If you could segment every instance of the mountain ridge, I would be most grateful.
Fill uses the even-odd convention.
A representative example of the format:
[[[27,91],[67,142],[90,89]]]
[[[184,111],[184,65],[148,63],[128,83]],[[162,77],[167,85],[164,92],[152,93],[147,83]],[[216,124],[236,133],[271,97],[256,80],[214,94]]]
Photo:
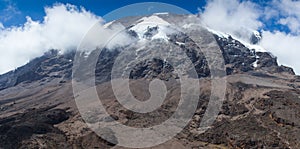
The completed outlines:
[[[277,62],[277,58],[270,53],[249,46],[228,34],[208,29],[208,31],[212,33],[221,49],[225,61],[226,67],[226,73],[230,74],[234,71],[255,71],[255,69],[258,69],[272,73],[287,73],[295,76],[293,69],[282,65],[280,67]],[[53,61],[61,60],[61,65],[66,65],[68,74],[65,78],[70,79],[71,75],[70,69],[72,65],[75,53],[75,51],[66,52],[65,54],[60,55],[58,50],[50,50],[42,56],[32,60],[27,64],[7,73],[0,75],[0,89],[4,89],[8,87],[11,87],[25,81],[35,81],[47,77],[60,77],[55,75],[49,76],[47,74],[55,71],[54,69],[49,72],[41,73],[38,71],[43,71],[39,64],[47,59],[58,57],[58,59]],[[155,14],[151,15],[143,17],[129,17],[132,19],[137,21],[135,25],[128,25],[130,26],[126,28],[131,36],[144,40],[163,39],[169,42],[172,42],[186,49],[185,41],[190,42],[192,41],[184,33],[180,33],[169,36],[163,31],[158,31],[165,27],[171,24],[161,21],[164,20],[158,16],[166,17],[171,15],[173,17],[177,17],[177,15],[166,14]],[[144,33],[137,33],[134,29],[137,29],[136,25],[143,22],[143,19],[148,19],[140,32],[144,31]],[[115,23],[125,22],[121,19],[113,22],[109,22],[107,27]],[[150,25],[146,25],[154,21],[159,21],[164,23],[153,24],[149,26]],[[254,32],[253,35],[258,38],[262,37],[257,35],[258,33]],[[188,17],[185,15],[178,15],[180,19],[183,17]],[[36,68],[33,67],[40,67],[38,70],[30,71]],[[189,24],[182,25],[187,28]],[[26,75],[31,77],[33,78],[26,78]],[[28,71],[27,73],[23,73],[22,71]],[[59,64],[54,62],[52,65]],[[161,34],[158,37],[157,34]],[[108,49],[107,52],[111,52]],[[227,65],[232,65],[231,67]],[[125,19],[128,21],[128,18]]]
[[[185,31],[173,32],[162,32],[160,25],[142,26],[142,32],[133,25],[150,16],[130,17],[108,23],[107,28],[111,25],[122,23],[128,35],[135,40],[133,46],[114,47],[114,49],[104,48],[97,59],[95,71],[96,82],[95,86],[100,100],[111,117],[107,117],[97,110],[97,103],[85,103],[88,108],[85,113],[79,113],[74,97],[72,79],[72,73],[82,73],[88,78],[92,75],[84,68],[80,70],[73,70],[74,58],[78,53],[71,51],[62,54],[57,50],[51,50],[40,57],[33,59],[27,64],[15,70],[0,76],[0,140],[0,148],[37,148],[42,146],[48,148],[107,148],[122,149],[118,144],[118,139],[109,131],[104,131],[113,143],[105,141],[90,129],[87,125],[96,125],[100,122],[109,123],[113,121],[117,121],[125,125],[138,128],[151,126],[162,123],[172,115],[176,109],[181,96],[181,91],[179,77],[173,66],[163,59],[149,59],[136,63],[124,63],[119,65],[121,73],[129,71],[130,85],[130,89],[135,97],[143,102],[150,98],[149,87],[152,80],[159,79],[165,83],[168,93],[162,106],[156,110],[147,114],[136,113],[125,108],[117,101],[111,84],[113,67],[124,50],[129,55],[133,52],[133,58],[141,58],[138,54],[148,56],[164,48],[171,44],[186,54],[194,66],[196,71],[201,90],[196,111],[192,119],[182,132],[171,140],[154,148],[167,148],[174,146],[182,148],[299,148],[300,118],[300,77],[296,76],[292,68],[278,65],[276,57],[269,53],[255,50],[232,36],[228,35],[222,36],[216,32],[212,32],[203,27],[201,31],[212,36],[220,49],[224,60],[226,75],[227,84],[225,98],[215,121],[205,132],[199,130],[201,121],[208,107],[212,91],[211,73],[207,60],[200,48],[185,32],[192,31],[198,21],[195,16],[164,14],[154,14],[168,22],[187,27]],[[95,49],[86,53],[79,51],[79,55],[83,55],[83,60],[90,59],[98,53]],[[184,57],[180,55],[174,59],[179,60]],[[83,63],[82,65],[89,68],[90,64]],[[140,48],[139,42],[143,43],[144,48]],[[128,71],[126,66],[134,69]],[[166,28],[168,24],[161,23]],[[88,119],[83,120],[82,116]]]

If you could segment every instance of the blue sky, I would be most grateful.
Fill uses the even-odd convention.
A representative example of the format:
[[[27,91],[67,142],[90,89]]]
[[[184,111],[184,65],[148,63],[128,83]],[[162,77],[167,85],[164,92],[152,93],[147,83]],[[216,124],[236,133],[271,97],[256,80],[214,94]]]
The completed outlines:
[[[99,16],[103,16],[108,13],[118,8],[131,4],[145,2],[149,2],[146,0],[126,0],[122,1],[118,0],[103,0],[99,1],[91,0],[59,0],[61,1],[53,0],[38,0],[40,1],[32,0],[0,0],[0,21],[5,27],[16,26],[20,26],[26,22],[26,16],[30,16],[34,20],[38,20],[42,21],[44,16],[46,15],[44,9],[46,7],[50,7],[57,3],[62,3],[64,4],[69,3],[76,6],[81,7],[81,6]],[[198,13],[199,9],[203,10],[208,1],[204,0],[153,0],[150,2],[160,2],[175,5],[187,10],[190,12],[195,14]],[[278,20],[275,18],[267,21],[265,20],[260,20],[264,22],[263,29],[267,29],[272,31],[277,30],[288,32],[290,31],[289,28],[277,23]],[[267,0],[251,0],[251,2],[255,3],[263,9],[263,8],[273,1]],[[142,11],[139,13],[152,13],[150,12]],[[114,19],[118,17],[117,15]]]
[[[41,55],[46,51],[52,48],[64,50],[67,49],[74,49],[91,26],[97,22],[103,19],[107,21],[128,15],[146,14],[163,11],[170,11],[173,13],[180,13],[184,12],[167,7],[167,4],[175,5],[188,11],[194,14],[198,14],[205,25],[209,28],[236,36],[247,42],[249,33],[256,31],[260,31],[263,37],[259,45],[269,52],[278,57],[279,63],[285,65],[293,67],[299,75],[300,73],[300,63],[299,59],[300,53],[300,1],[290,0],[250,0],[252,1],[244,0],[157,0],[151,2],[162,2],[166,5],[152,6],[143,5],[143,7],[128,9],[120,13],[113,13],[115,15],[105,16],[110,12],[124,6],[136,3],[149,2],[145,0],[97,0],[68,0],[70,1],[61,0],[0,0],[0,74],[21,66],[30,60]]]
[[[19,25],[26,22],[26,16],[30,16],[34,20],[42,20],[45,15],[44,8],[46,6],[50,7],[56,3],[69,3],[77,6],[81,6],[99,16],[103,16],[111,11],[124,6],[131,4],[143,2],[150,2],[145,0],[108,0],[97,0],[99,1],[93,0],[59,0],[61,1],[53,0],[14,0],[16,1],[10,0],[0,0],[0,10],[2,10],[0,14],[8,13],[6,18],[1,16],[0,21],[3,25],[7,27],[13,25]],[[152,0],[151,2],[159,2],[171,4],[181,7],[193,13],[197,13],[199,8],[203,7],[207,3],[203,0]],[[10,6],[14,7],[14,10],[6,11],[7,7],[11,7]]]

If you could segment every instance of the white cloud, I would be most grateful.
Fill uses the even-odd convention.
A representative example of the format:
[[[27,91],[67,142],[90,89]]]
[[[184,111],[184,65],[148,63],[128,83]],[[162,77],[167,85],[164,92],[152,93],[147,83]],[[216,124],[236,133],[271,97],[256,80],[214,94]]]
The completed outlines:
[[[95,47],[107,40],[103,40],[114,33],[113,32],[117,31],[120,29],[110,30],[105,30],[103,26],[104,21],[99,17],[90,12],[87,11],[83,8],[78,9],[78,8],[72,5],[68,4],[57,4],[52,7],[45,7],[46,16],[42,22],[37,21],[33,21],[30,17],[27,17],[27,22],[23,25],[19,27],[15,27],[5,28],[0,29],[0,74],[16,68],[24,64],[30,60],[38,56],[41,56],[42,54],[50,49],[58,49],[64,51],[72,49],[76,49],[78,45],[88,30],[98,22],[97,28],[102,32],[98,32],[97,37],[101,36],[97,44],[93,43]],[[120,40],[116,43],[122,43]]]
[[[278,23],[282,25],[285,25],[290,29],[291,33],[295,34],[299,34],[300,32],[300,1],[284,0],[273,0],[270,7],[273,11],[277,11],[279,14],[280,19],[279,19]]]
[[[261,45],[266,48],[271,50],[272,53],[279,58],[279,62],[288,66],[293,66],[294,69],[299,75],[300,71],[300,63],[299,59],[300,53],[300,36],[295,36],[277,31],[273,33],[274,32],[267,31],[263,31],[263,35],[264,37],[262,41],[261,40]]]
[[[299,59],[300,53],[300,1],[286,0],[274,0],[267,8],[272,11],[276,11],[279,13],[275,13],[270,17],[277,19],[277,23],[287,27],[290,31],[288,34],[284,31],[274,30],[276,31],[266,31],[268,30],[262,32],[263,38],[261,42],[261,45],[278,57],[279,63],[285,65],[292,67],[297,74],[300,74],[300,63]]]
[[[294,17],[286,17],[288,18],[283,18],[278,21],[278,23],[282,24],[280,25],[284,25],[288,26],[288,27],[292,33],[298,33],[296,34],[300,33],[300,19],[298,19]]]
[[[59,49],[66,50],[71,48],[75,48],[87,30],[98,21],[102,19],[83,9],[78,10],[76,7],[68,4],[67,5],[57,4],[56,6],[50,7],[45,8],[46,15],[43,22],[34,21],[29,17],[27,17],[27,22],[23,26],[6,28],[0,31],[0,73],[6,72],[24,64],[33,58],[42,55],[46,51],[50,49]]]
[[[263,24],[272,21],[275,23],[280,24],[287,27],[292,32],[288,33],[279,30],[277,31],[262,30],[262,35],[263,37],[260,45],[267,49],[270,52],[277,56],[279,63],[285,65],[293,67],[297,74],[300,74],[300,63],[299,59],[300,53],[300,1],[286,0],[274,0],[263,8],[249,1],[229,0],[210,0],[204,8],[203,12],[199,12],[203,22],[207,24],[207,26],[213,29],[231,34],[236,36],[240,36],[243,40],[247,39],[249,35],[249,31],[256,30],[261,30],[262,27],[266,27]],[[261,20],[263,17],[263,23]]]
[[[213,29],[221,31],[232,34],[233,35],[244,38],[248,40],[253,30],[257,30],[258,28],[262,26],[262,24],[258,19],[260,16],[258,12],[260,12],[257,5],[251,2],[247,1],[239,2],[241,1],[235,0],[210,0],[205,7],[203,12],[200,12],[200,16],[203,22],[209,27]]]
[[[125,28],[122,24],[118,23],[112,24],[114,25],[108,25],[111,23],[109,23],[105,25],[97,24],[90,29],[85,36],[83,40],[80,44],[78,48],[78,50],[85,51],[89,52],[89,51],[99,47],[101,48],[105,46],[106,48],[111,49],[124,46],[129,44],[135,41],[135,39],[125,32]]]
[[[282,15],[295,15],[299,17],[300,16],[300,12],[296,10],[299,10],[300,6],[300,1],[290,0],[273,0],[273,5],[274,7],[278,7],[281,12],[286,13]]]

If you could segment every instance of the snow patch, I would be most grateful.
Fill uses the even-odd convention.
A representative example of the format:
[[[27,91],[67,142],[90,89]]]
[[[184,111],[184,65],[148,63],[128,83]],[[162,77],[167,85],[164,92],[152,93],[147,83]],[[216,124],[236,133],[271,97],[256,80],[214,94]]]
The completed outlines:
[[[148,31],[149,28],[158,27],[158,33],[153,36],[152,39],[161,39],[168,40],[167,33],[170,31],[166,28],[171,24],[159,17],[154,15],[151,16],[142,18],[136,22],[138,23],[132,27],[131,30],[135,31],[138,35],[140,39],[144,38],[144,34]]]
[[[176,41],[176,45],[177,44],[181,46],[181,45],[185,45],[185,43]]]
[[[104,28],[107,28],[115,22],[116,21],[112,21],[110,22],[109,22],[103,25]]]
[[[256,55],[256,61],[252,63],[252,66],[255,68],[257,68],[258,64],[258,61],[260,57]]]
[[[253,31],[253,34],[256,38],[261,39],[262,38],[260,33],[257,31]]]
[[[222,32],[213,30],[209,28],[207,28],[208,31],[220,37],[225,38],[229,38],[230,35]]]
[[[267,52],[264,48],[258,45],[254,45],[246,42],[242,40],[237,39],[235,39],[239,41],[249,49],[251,49],[249,50],[253,49],[257,52]]]
[[[157,16],[152,16],[148,17],[144,17],[137,21],[139,23],[132,27],[133,30],[138,31],[146,31],[148,27],[154,27],[158,25],[166,26],[170,25],[170,24],[161,18]]]
[[[252,64],[254,68],[257,68],[258,64],[257,65],[258,61],[257,59],[253,64]]]
[[[259,45],[257,45],[251,44],[245,41],[234,36],[230,35],[229,34],[218,31],[208,28],[207,29],[208,31],[222,38],[228,38],[230,36],[235,40],[239,41],[242,44],[246,47],[251,50],[254,49],[256,53],[257,52],[267,52],[264,48]],[[253,33],[259,37],[260,37],[260,36],[259,32],[255,31]]]
[[[166,33],[161,30],[163,29],[159,28],[158,30],[159,30],[157,34],[152,37],[152,41],[154,39],[163,39],[167,40],[170,38],[168,38]]]
[[[193,26],[197,26],[195,27],[200,26],[202,25],[194,23],[190,23],[188,24],[184,24],[182,27],[185,29],[192,28]]]

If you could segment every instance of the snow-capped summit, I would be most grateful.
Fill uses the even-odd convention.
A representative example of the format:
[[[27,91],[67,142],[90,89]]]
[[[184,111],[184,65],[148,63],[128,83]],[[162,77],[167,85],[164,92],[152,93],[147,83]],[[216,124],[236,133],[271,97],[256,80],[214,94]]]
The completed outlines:
[[[167,33],[170,31],[167,26],[168,26],[171,24],[169,23],[158,16],[154,15],[150,16],[141,18],[140,20],[136,21],[136,23],[132,28],[131,26],[130,30],[136,32],[140,40],[141,39],[161,39],[168,40]]]
[[[142,42],[144,47],[147,47],[148,41],[157,40],[162,40],[165,44],[172,43],[176,45],[190,56],[196,68],[199,77],[206,77],[210,75],[209,67],[205,61],[205,57],[199,48],[200,47],[195,46],[195,42],[184,32],[193,32],[193,29],[201,26],[194,18],[189,15],[155,14],[150,16],[136,17],[127,18],[113,21],[104,26],[107,27],[114,24],[122,24],[128,32],[130,36],[137,39],[133,43],[140,40],[146,42]],[[275,57],[257,44],[254,44],[247,42],[232,35],[211,29],[202,27],[206,32],[209,32],[215,37],[208,40],[216,40],[222,52],[226,67],[226,71],[228,75],[244,72],[263,71],[270,73],[283,73],[294,74],[293,69],[283,66],[279,66]],[[64,81],[71,78],[73,61],[75,52],[59,54],[59,51],[53,51],[57,54],[47,54],[41,57],[34,59],[27,64],[15,70],[0,76],[0,90],[8,88],[19,84],[25,82],[39,81],[45,79],[55,79],[60,78],[60,81]],[[172,67],[166,67],[163,61],[158,60],[152,61],[139,64],[133,72],[132,77],[137,78],[141,77],[148,78],[160,78],[168,79],[168,77],[177,77],[172,74]],[[97,82],[104,82],[108,80],[110,75],[109,73],[112,65],[121,50],[128,48],[127,46],[119,47],[112,49],[106,49],[99,58],[99,67],[96,68]],[[90,49],[91,51],[82,55],[86,59],[94,55],[96,50]],[[259,32],[253,32],[253,34],[257,39],[261,39]],[[135,53],[140,53],[144,52],[143,50],[133,49]],[[151,53],[144,53],[144,55],[151,55]],[[152,44],[161,44],[159,42],[155,42]],[[180,54],[177,59],[181,59]],[[80,72],[85,72],[85,70],[80,70]],[[163,44],[159,47],[164,48]],[[173,28],[177,26],[179,28]],[[202,40],[199,35],[200,40]],[[126,50],[131,50],[130,48]],[[152,50],[144,50],[148,51]]]
[[[228,64],[227,68],[228,74],[251,71],[258,70],[266,70],[272,72],[280,72],[284,71],[293,74],[293,70],[284,67],[278,66],[277,59],[272,54],[267,52],[263,47],[258,44],[261,39],[261,35],[258,31],[248,30],[247,29],[248,37],[240,36],[212,29],[201,23],[201,20],[195,16],[191,15],[177,15],[165,13],[160,14],[154,14],[149,16],[137,17],[132,17],[116,21],[125,25],[131,35],[139,41],[143,41],[142,44],[148,44],[144,41],[161,40],[175,44],[179,46],[184,50],[197,49],[194,45],[193,40],[189,38],[188,34],[198,27],[211,33],[214,37],[221,49],[225,60],[225,64]],[[206,76],[209,74],[205,66],[200,65],[201,71],[200,76]],[[246,31],[241,31],[242,36]],[[253,39],[250,40],[251,34]],[[197,52],[193,53],[197,56]]]
[[[150,128],[163,123],[176,115],[169,128],[179,128],[178,122],[184,120],[190,120],[177,137],[158,146],[164,149],[173,146],[180,148],[204,147],[211,148],[299,148],[300,114],[300,76],[295,76],[292,68],[278,65],[275,57],[266,52],[260,52],[259,45],[250,43],[248,36],[246,42],[230,34],[206,28],[197,22],[197,18],[190,15],[155,14],[151,16],[136,16],[113,21],[103,26],[109,30],[113,28],[113,24],[121,26],[122,32],[113,36],[133,45],[121,44],[113,48],[107,48],[87,46],[88,53],[78,53],[82,51],[70,51],[60,54],[58,50],[51,50],[44,55],[34,59],[25,65],[15,70],[0,76],[0,148],[83,148],[115,148],[122,145],[124,139],[117,136],[118,132],[109,128],[115,122],[134,128]],[[164,98],[163,103],[155,110],[149,113],[137,113],[123,106],[117,99],[116,89],[124,100],[129,97],[127,91],[137,100],[146,101],[152,94]],[[156,79],[162,80],[162,85],[166,93],[164,97],[160,96],[160,87],[152,91],[152,81]],[[193,85],[189,85],[190,80],[199,85],[200,92],[193,92]],[[185,104],[185,94],[188,100],[192,97],[196,97],[193,104]],[[186,114],[192,106],[196,108],[189,119]],[[212,121],[210,127],[202,127],[202,122]],[[209,63],[213,65],[225,64],[219,69],[210,67]],[[186,105],[188,110],[180,112],[178,108]],[[203,49],[207,50],[212,60],[207,59]],[[258,32],[253,32],[253,36],[257,39],[261,38]],[[91,130],[100,130],[103,138]],[[163,132],[154,131],[153,134],[164,136]],[[216,112],[216,120],[212,119],[211,112]],[[163,50],[167,52],[171,59],[165,58]],[[105,34],[98,34],[93,39],[100,36],[106,38]],[[92,97],[93,91],[99,99]],[[113,81],[122,86],[114,86]],[[220,75],[212,74],[221,71]],[[219,92],[223,87],[224,93]],[[158,52],[162,57],[156,56]],[[192,70],[195,74],[190,76]],[[176,32],[170,32],[173,28]],[[226,76],[222,71],[226,70]],[[99,105],[103,106],[99,111]],[[226,82],[221,81],[226,78]]]

